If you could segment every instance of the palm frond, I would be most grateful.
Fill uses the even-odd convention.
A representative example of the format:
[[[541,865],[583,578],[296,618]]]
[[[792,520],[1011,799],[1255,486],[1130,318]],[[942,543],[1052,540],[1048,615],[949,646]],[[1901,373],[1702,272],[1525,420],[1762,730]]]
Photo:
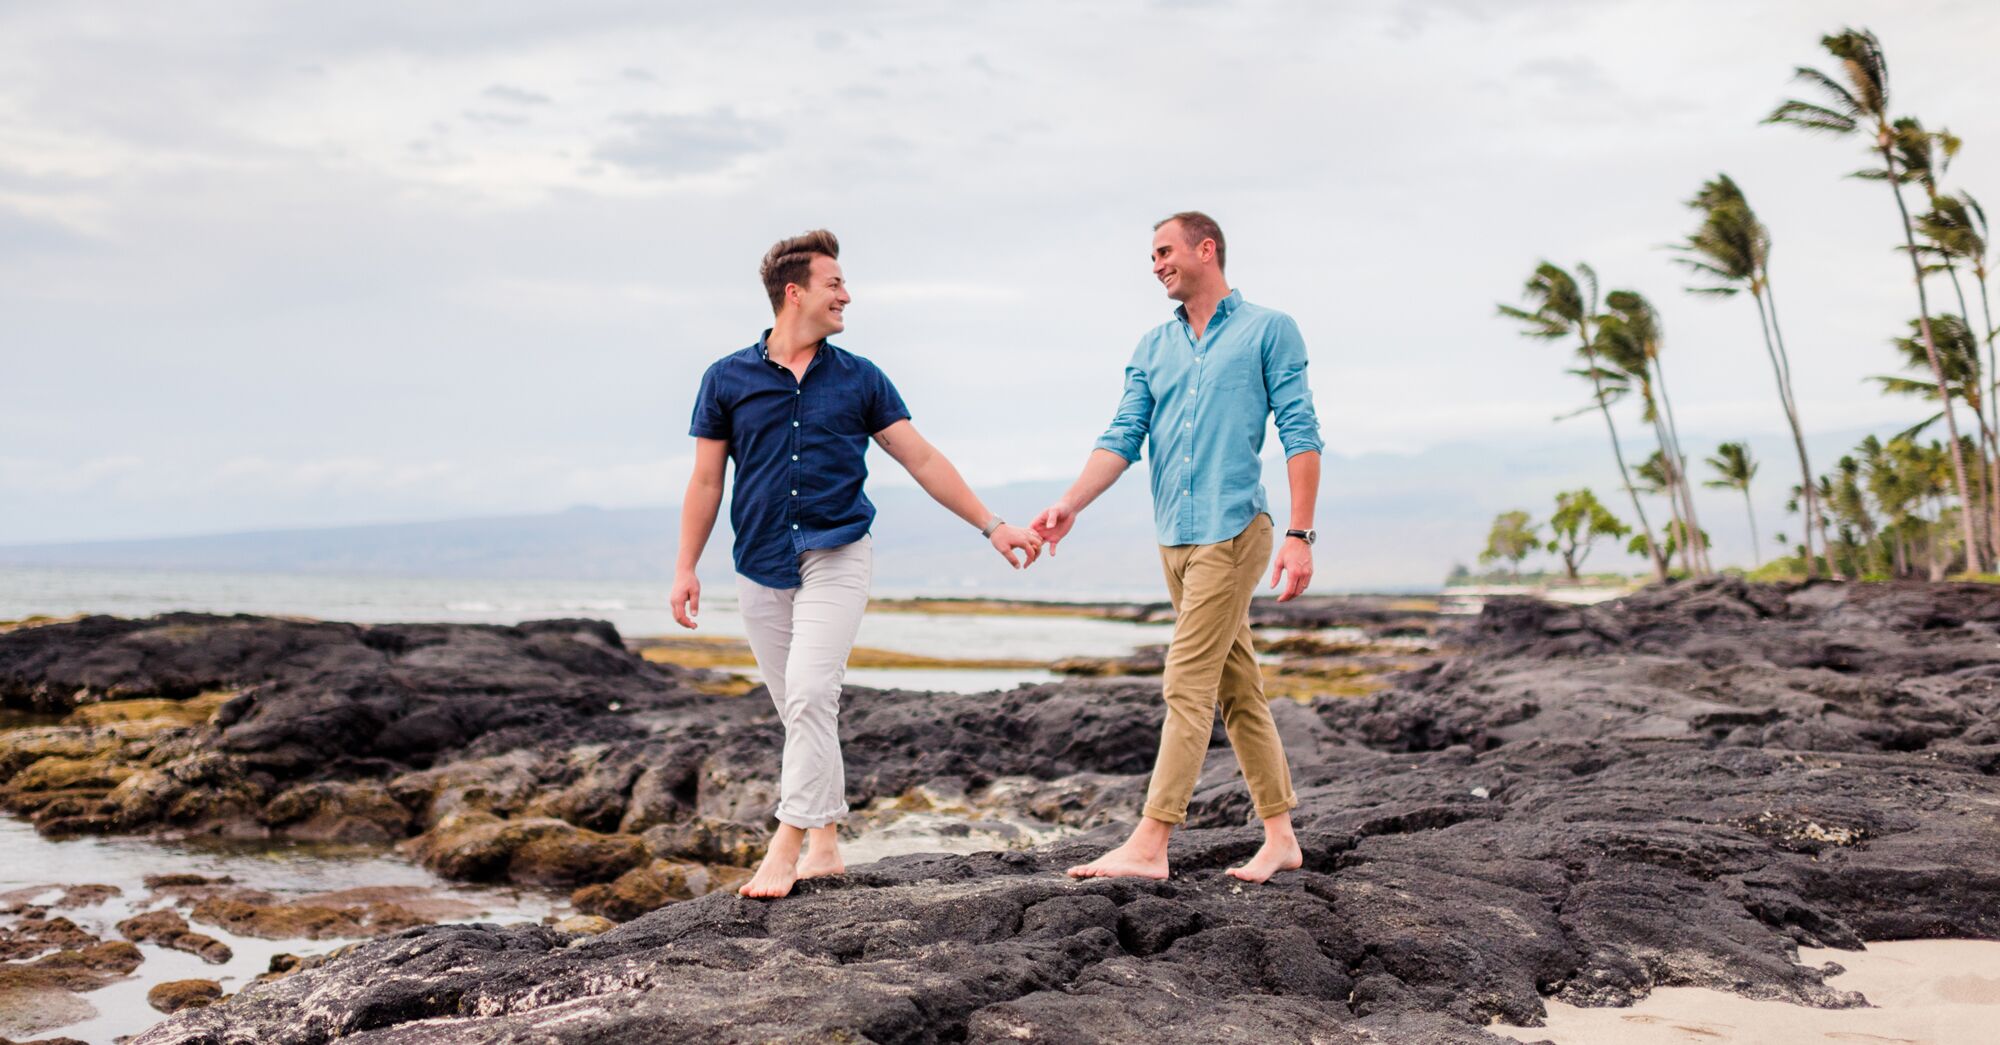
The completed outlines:
[[[1877,375],[1866,379],[1879,383],[1884,394],[1905,395],[1937,400],[1937,391],[1935,383],[1888,375]]]
[[[1789,100],[1779,106],[1761,122],[1769,124],[1788,124],[1810,131],[1844,135],[1854,132],[1859,125],[1857,120],[1826,107],[1796,100]]]
[[[1841,63],[1855,92],[1849,95],[1862,113],[1879,117],[1888,110],[1889,93],[1887,59],[1878,39],[1870,30],[1847,28],[1838,33],[1822,37],[1822,46]]]
[[[1892,436],[1890,441],[1892,445],[1899,444],[1907,444],[1931,425],[1943,419],[1943,413],[1939,412]]]
[[[1503,317],[1516,320],[1524,324],[1523,336],[1551,340],[1563,337],[1570,332],[1568,325],[1550,316],[1537,312],[1531,312],[1512,306],[1501,304],[1497,306],[1498,314]]]
[[[1851,119],[1857,119],[1869,111],[1847,86],[1815,68],[1809,67],[1796,67],[1794,74],[1794,81],[1817,87],[1833,101],[1833,107],[1820,106],[1830,112],[1836,112]]]

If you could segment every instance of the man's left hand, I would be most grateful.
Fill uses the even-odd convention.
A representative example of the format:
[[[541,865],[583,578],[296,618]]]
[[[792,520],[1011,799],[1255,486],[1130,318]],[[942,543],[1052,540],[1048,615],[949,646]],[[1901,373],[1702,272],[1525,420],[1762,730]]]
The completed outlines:
[[[1277,589],[1282,576],[1284,580],[1284,588],[1276,601],[1286,602],[1303,593],[1309,585],[1313,571],[1312,548],[1304,541],[1294,537],[1286,537],[1281,545],[1275,558],[1270,583],[1270,588]]]

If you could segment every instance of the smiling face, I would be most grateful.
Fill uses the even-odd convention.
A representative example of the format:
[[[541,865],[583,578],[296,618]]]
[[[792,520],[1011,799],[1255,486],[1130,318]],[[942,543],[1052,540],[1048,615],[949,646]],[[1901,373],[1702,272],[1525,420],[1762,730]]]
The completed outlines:
[[[802,331],[813,337],[823,337],[844,331],[844,310],[851,300],[839,262],[835,258],[820,254],[812,256],[804,283],[789,283],[785,289],[785,308],[793,311]]]
[[[1214,239],[1205,239],[1191,243],[1189,234],[1180,220],[1170,220],[1157,227],[1151,254],[1153,274],[1161,283],[1170,299],[1183,302],[1222,279]]]

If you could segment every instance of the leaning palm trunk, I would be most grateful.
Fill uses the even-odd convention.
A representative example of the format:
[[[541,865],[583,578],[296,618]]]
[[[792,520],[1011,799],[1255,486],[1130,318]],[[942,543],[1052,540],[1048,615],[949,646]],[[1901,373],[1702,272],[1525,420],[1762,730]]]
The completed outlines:
[[[1761,567],[1761,546],[1757,529],[1754,505],[1746,484],[1743,491],[1753,547],[1753,561],[1754,567]]]
[[[1906,248],[1912,265],[1920,307],[1920,333],[1933,374],[1950,442],[1951,461],[1956,491],[1963,509],[1960,513],[1960,525],[1964,542],[1968,571],[1976,573],[1983,572],[1983,556],[1973,527],[1974,503],[1971,496],[1955,415],[1942,363],[1933,338],[1923,271],[1914,238],[1914,227],[1902,194],[1889,137],[1883,133],[1879,147],[1906,236]]]
[[[1701,528],[1693,499],[1692,487],[1686,467],[1686,458],[1681,449],[1664,372],[1662,353],[1654,353],[1650,363],[1654,367],[1661,403],[1665,417],[1665,432],[1669,446],[1668,454],[1675,467],[1679,492],[1683,500],[1686,522],[1690,529],[1690,543],[1698,543],[1695,552],[1700,576],[1714,572],[1705,542],[1700,541]]]
[[[1982,306],[1982,313],[1988,357],[1984,392],[1991,418],[1990,430],[2000,434],[2000,359],[1996,359],[1995,346],[1995,331],[1990,305],[1986,274],[1983,264],[1975,268]],[[1993,457],[1989,463],[1990,489],[1997,494],[1989,499],[1989,524],[1995,537],[1995,562],[2000,565],[2000,440],[1996,440]],[[1973,352],[1977,352],[1976,340]]]
[[[1582,339],[1584,351],[1593,386],[1596,402],[1605,421],[1622,482],[1630,498],[1647,545],[1657,579],[1662,582],[1669,580],[1669,568],[1659,543],[1654,536],[1623,455],[1618,435],[1603,388],[1596,351],[1587,334]]]
[[[1991,480],[1995,455],[1991,437],[1993,430],[1981,405],[1968,397],[1968,405],[1972,406],[1981,430],[1978,454],[1979,468],[1973,471],[1973,486],[1980,494],[1978,511],[1968,504],[1967,513],[1973,516],[1975,529],[1984,529],[1984,546],[1988,561],[2000,562],[2000,526],[1996,526],[1991,512],[2000,499],[1993,496],[1996,486]],[[1966,328],[1970,329],[1970,310],[1956,266],[1948,252],[1944,257],[1943,266],[1949,278],[1960,309],[1959,315]],[[1969,361],[1972,371],[1970,386],[1976,393],[1980,391],[1978,340],[1975,336]]]
[[[1802,472],[1802,506],[1805,513],[1804,537],[1806,550],[1805,563],[1808,579],[1819,576],[1818,563],[1813,552],[1813,533],[1817,527],[1820,546],[1828,549],[1824,520],[1817,503],[1817,495],[1797,409],[1791,389],[1788,358],[1778,324],[1774,287],[1766,270],[1761,287],[1753,285],[1752,294],[1758,310],[1761,328]],[[1839,580],[1839,572],[1829,557],[1827,568]]]
[[[1656,411],[1654,422],[1655,435],[1664,472],[1664,489],[1658,491],[1667,494],[1670,513],[1670,543],[1677,543],[1682,569],[1692,578],[1703,576],[1698,566],[1682,502],[1679,469],[1675,461],[1676,452],[1666,434],[1663,422]]]

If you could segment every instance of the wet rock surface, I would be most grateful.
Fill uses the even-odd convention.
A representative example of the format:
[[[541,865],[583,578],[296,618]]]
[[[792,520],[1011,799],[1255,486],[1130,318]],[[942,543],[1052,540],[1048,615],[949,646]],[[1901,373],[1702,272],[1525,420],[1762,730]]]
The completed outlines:
[[[205,1007],[221,999],[224,995],[221,987],[215,980],[201,979],[189,979],[163,982],[150,988],[147,994],[147,1001],[155,1009],[164,1013],[174,1013],[185,1009]]]
[[[517,833],[585,846],[626,837],[592,872],[559,854],[535,861],[565,883],[593,873],[610,930],[588,935],[549,926],[432,925],[397,931],[163,1024],[139,1040],[157,1043],[708,1040],[1494,1042],[1488,1022],[1536,1023],[1545,995],[1594,1006],[1624,1004],[1659,986],[1702,986],[1830,1008],[1864,1003],[1796,961],[1796,949],[1920,935],[2000,938],[2000,595],[1977,585],[1751,586],[1727,580],[1655,590],[1589,609],[1498,599],[1450,643],[1461,652],[1370,698],[1272,703],[1292,759],[1306,866],[1256,888],[1222,875],[1260,841],[1221,731],[1165,881],[1069,881],[1059,872],[1121,835],[1150,767],[1160,712],[1156,680],[1088,679],[962,698],[853,689],[843,716],[851,803],[947,791],[1095,830],[1033,851],[896,857],[802,884],[793,899],[767,904],[689,888],[688,862],[753,856],[779,737],[764,699],[706,695],[615,646],[511,628],[477,640],[489,680],[538,633],[543,644],[581,643],[549,689],[597,694],[553,709],[535,730],[489,729],[421,749],[366,742],[317,768],[229,745],[229,710],[175,738],[184,759],[221,759],[212,778],[264,803],[304,783],[374,783],[409,812],[414,847]],[[316,689],[293,677],[296,714],[345,720],[355,689]],[[195,688],[273,683],[173,662]],[[511,875],[525,842],[479,865],[484,875]],[[131,695],[158,698],[134,669],[105,675]],[[5,683],[0,694],[53,692],[32,678]],[[261,737],[295,737],[303,727],[269,721]],[[444,697],[410,703],[456,721]],[[481,689],[452,690],[477,708]]]

